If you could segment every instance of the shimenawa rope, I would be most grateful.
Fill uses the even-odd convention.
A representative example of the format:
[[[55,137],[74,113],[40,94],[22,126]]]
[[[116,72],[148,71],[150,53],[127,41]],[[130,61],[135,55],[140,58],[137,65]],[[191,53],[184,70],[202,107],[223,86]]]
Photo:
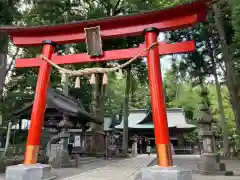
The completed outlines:
[[[127,66],[136,60],[141,56],[147,51],[148,51],[153,48],[159,44],[159,42],[156,42],[154,43],[145,49],[141,52],[137,53],[138,54],[125,63],[116,67],[110,68],[102,68],[98,67],[88,68],[77,70],[71,70],[63,68],[56,64],[45,56],[44,55],[40,55],[41,59],[44,60],[45,60],[54,67],[58,69],[61,73],[65,73],[74,76],[89,75],[99,73],[107,73],[117,71]]]

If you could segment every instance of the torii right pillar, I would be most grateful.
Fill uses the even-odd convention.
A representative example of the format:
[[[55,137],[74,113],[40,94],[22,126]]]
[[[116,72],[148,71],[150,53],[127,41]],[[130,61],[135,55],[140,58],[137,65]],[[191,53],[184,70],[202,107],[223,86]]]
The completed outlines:
[[[157,47],[155,48],[150,49],[147,55],[148,73],[149,85],[151,98],[154,127],[155,141],[158,158],[158,165],[161,166],[168,167],[173,165],[171,151],[170,141],[168,129],[168,124],[166,111],[165,104],[163,88],[163,84],[160,65],[159,55],[159,51]],[[148,47],[152,44],[156,43],[157,42],[158,34],[159,30],[155,27],[151,28],[145,29],[145,37],[146,47]]]
[[[192,180],[192,171],[189,169],[184,169],[179,167],[173,166],[169,134],[168,129],[168,125],[165,104],[162,80],[160,61],[159,56],[159,52],[157,47],[150,49],[147,55],[148,71],[149,84],[152,106],[152,110],[154,126],[155,141],[156,145],[156,149],[158,157],[158,161],[156,166],[152,166],[142,169],[141,175],[143,180],[157,180],[161,179],[166,180]],[[153,27],[154,28],[149,28],[145,29],[145,35],[146,47],[157,42],[158,33],[158,29]]]

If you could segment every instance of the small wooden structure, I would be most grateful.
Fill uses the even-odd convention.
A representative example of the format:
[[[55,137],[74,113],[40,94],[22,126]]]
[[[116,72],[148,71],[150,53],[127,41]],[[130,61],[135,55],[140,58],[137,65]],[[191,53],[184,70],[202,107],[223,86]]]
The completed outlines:
[[[71,123],[71,127],[68,131],[70,135],[70,142],[68,142],[73,144],[75,152],[83,152],[84,145],[83,144],[85,140],[86,136],[86,132],[90,129],[88,123],[90,122],[98,124],[102,124],[101,123],[100,119],[91,115],[90,113],[86,112],[82,104],[74,99],[70,97],[65,95],[58,91],[51,88],[48,89],[46,112],[44,118],[44,123],[43,128],[49,132],[53,136],[57,134],[61,131],[60,123],[63,118],[63,114],[67,115]],[[33,102],[29,102],[23,106],[20,110],[18,110],[13,113],[14,118],[23,119],[30,119]],[[88,132],[88,137],[92,133]],[[73,143],[71,140],[73,138]],[[80,140],[80,142],[77,141]]]

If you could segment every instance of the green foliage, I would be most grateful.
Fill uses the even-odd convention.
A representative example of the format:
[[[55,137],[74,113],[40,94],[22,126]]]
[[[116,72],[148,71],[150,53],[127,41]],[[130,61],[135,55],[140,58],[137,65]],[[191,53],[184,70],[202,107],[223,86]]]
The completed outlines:
[[[164,83],[166,95],[166,103],[167,107],[176,107],[183,108],[185,112],[186,118],[192,122],[190,123],[192,123],[196,124],[196,120],[198,117],[200,100],[199,91],[200,91],[199,87],[192,87],[191,83],[185,82],[181,82],[175,72],[171,70],[170,70],[166,72],[164,80]]]
[[[196,130],[188,133],[186,133],[184,135],[184,139],[188,142],[194,144],[195,144],[199,141],[198,137],[198,133]]]
[[[12,24],[14,20],[19,20],[21,17],[21,15],[18,10],[18,7],[20,0],[1,0],[0,3],[0,25],[8,25]]]
[[[231,104],[230,104],[228,91],[225,85],[221,88],[221,92],[223,99],[224,113],[226,120],[227,124],[229,133],[229,137],[234,136],[232,135],[236,133],[236,127],[235,123],[234,114],[232,110]],[[209,91],[209,95],[211,103],[211,111],[213,115],[215,120],[217,121],[217,124],[220,128],[220,114],[218,106],[218,102],[217,97],[215,84],[211,84],[208,89]],[[221,136],[220,130],[219,128],[217,133]]]
[[[109,74],[109,81],[107,87],[107,98],[105,106],[105,110],[106,114],[117,114],[119,113],[119,109],[122,103],[123,103],[124,97],[125,83],[124,79],[117,79],[115,75],[116,74]]]

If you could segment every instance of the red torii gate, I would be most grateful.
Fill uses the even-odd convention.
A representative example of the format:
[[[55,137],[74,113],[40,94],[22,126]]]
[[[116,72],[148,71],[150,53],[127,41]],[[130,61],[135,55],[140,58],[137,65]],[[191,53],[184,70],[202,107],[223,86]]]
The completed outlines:
[[[184,28],[205,20],[207,12],[209,0],[200,0],[200,1],[172,8],[166,10],[147,12],[134,15],[113,17],[101,19],[78,22],[67,24],[51,26],[29,27],[12,27],[0,28],[0,32],[5,30],[11,36],[15,45],[20,47],[27,46],[34,46],[43,45],[42,50],[42,55],[50,59],[57,64],[67,64],[89,62],[103,62],[103,61],[128,59],[134,57],[137,52],[141,51],[157,42],[158,31],[174,30],[180,28]],[[163,91],[159,55],[190,52],[195,50],[194,42],[192,41],[171,44],[160,43],[158,46],[151,49],[145,54],[147,57],[149,82],[153,116],[155,137],[159,166],[172,166],[172,161],[167,119]],[[16,64],[16,68],[31,67],[40,67],[38,77],[37,84],[32,112],[30,130],[29,128],[24,164],[35,164],[37,161],[37,156],[39,149],[43,121],[46,104],[47,89],[49,85],[51,66],[48,62],[38,58],[21,59],[17,59]],[[100,34],[103,39],[124,37],[141,35],[144,30],[145,36],[145,45],[141,45],[137,48],[133,48],[121,50],[106,51],[99,57],[89,57],[88,54],[78,54],[59,56],[54,53],[55,44],[64,44],[84,41],[85,37],[84,28],[96,27],[101,26]]]

